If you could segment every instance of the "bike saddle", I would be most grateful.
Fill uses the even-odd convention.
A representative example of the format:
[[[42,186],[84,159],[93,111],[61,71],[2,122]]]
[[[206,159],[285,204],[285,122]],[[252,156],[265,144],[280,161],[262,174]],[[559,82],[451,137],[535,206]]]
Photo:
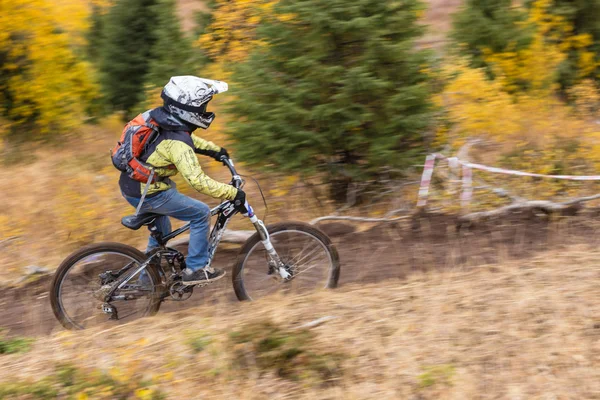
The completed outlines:
[[[142,226],[151,224],[157,217],[161,216],[160,214],[150,213],[145,213],[143,214],[126,216],[122,218],[121,223],[126,227],[133,230],[139,230]]]

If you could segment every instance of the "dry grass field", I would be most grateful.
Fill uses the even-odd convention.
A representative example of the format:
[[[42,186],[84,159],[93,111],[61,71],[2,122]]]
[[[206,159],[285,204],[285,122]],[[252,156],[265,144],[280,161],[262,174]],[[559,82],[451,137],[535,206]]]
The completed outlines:
[[[234,303],[216,298],[209,304],[179,312],[163,314],[126,325],[79,332],[59,332],[36,340],[30,352],[0,356],[0,394],[26,393],[25,387],[52,387],[72,394],[74,385],[43,379],[65,368],[105,376],[104,386],[88,387],[76,398],[111,398],[111,385],[125,385],[137,398],[345,399],[600,399],[600,251],[577,245],[565,251],[545,253],[531,259],[468,269],[457,268],[440,272],[410,275],[407,279],[365,285],[351,284],[334,291],[323,291],[299,297],[276,296],[252,303]],[[332,317],[318,326],[302,326],[323,317]]]

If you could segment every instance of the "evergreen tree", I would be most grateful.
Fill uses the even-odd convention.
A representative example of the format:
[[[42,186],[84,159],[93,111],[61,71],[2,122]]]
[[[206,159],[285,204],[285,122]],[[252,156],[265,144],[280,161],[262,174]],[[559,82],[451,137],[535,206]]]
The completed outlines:
[[[194,73],[193,68],[196,60],[193,59],[192,44],[190,39],[184,35],[181,29],[181,25],[176,14],[176,4],[175,0],[157,0],[157,4],[152,7],[152,13],[157,16],[154,26],[154,32],[156,40],[151,49],[151,56],[149,60],[149,70],[146,82],[158,86],[162,86],[166,84],[171,76],[178,75],[190,75]]]
[[[153,10],[157,0],[120,0],[115,3],[105,17],[103,29],[104,37],[100,59],[101,81],[105,99],[114,110],[124,110],[127,114],[144,98],[144,90],[143,86],[149,69],[153,46],[156,41],[154,31],[157,18]]]
[[[591,40],[588,46],[574,46],[569,50],[568,57],[559,68],[559,82],[563,88],[571,87],[580,78],[589,77],[597,80],[600,75],[600,0],[553,0],[548,11],[565,19],[567,23],[573,27],[573,35],[580,35],[585,34],[590,35]],[[584,52],[591,52],[595,56],[593,60],[587,60],[587,68],[581,64],[586,64]],[[595,68],[590,64],[595,64]],[[588,71],[583,71],[584,67]]]
[[[196,12],[195,17],[195,24],[193,32],[193,37],[199,38],[208,32],[208,30],[214,19],[214,11],[217,7],[216,0],[208,0],[204,3],[207,9],[203,11]],[[215,61],[204,51],[199,51],[196,53],[198,58],[197,64],[201,67]]]
[[[513,6],[513,0],[467,0],[461,8],[454,16],[453,29],[450,35],[454,42],[455,48],[461,55],[465,55],[465,50],[471,61],[471,67],[482,67],[486,66],[483,55],[484,49],[488,49],[495,53],[506,51],[510,45],[514,45],[513,50],[521,49],[529,44],[532,31],[518,24],[526,20],[527,16],[526,10]]]
[[[232,137],[237,141],[237,156],[253,164],[306,174],[319,173],[330,181],[369,179],[375,177],[382,166],[405,168],[414,162],[414,156],[420,153],[425,131],[430,123],[431,111],[426,73],[427,53],[415,49],[414,40],[423,33],[423,27],[416,22],[423,3],[417,0],[391,2],[376,0],[355,0],[350,7],[346,0],[282,0],[276,7],[274,16],[261,24],[258,36],[266,45],[255,48],[233,75],[233,93],[235,97],[229,109],[238,119],[230,124]]]
[[[102,7],[96,4],[93,4],[90,16],[90,28],[86,35],[87,43],[87,55],[90,60],[94,62],[98,61],[102,47],[103,41],[103,22]]]
[[[217,6],[216,0],[208,0],[204,2],[207,10],[197,11],[195,15],[194,37],[199,37],[207,32],[208,28],[213,21],[213,12]]]

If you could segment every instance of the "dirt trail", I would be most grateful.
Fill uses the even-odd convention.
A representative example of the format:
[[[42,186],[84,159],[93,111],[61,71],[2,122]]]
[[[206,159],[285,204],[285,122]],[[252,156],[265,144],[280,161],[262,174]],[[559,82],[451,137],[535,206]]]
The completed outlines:
[[[543,218],[519,215],[512,219],[493,222],[457,232],[452,216],[430,215],[402,224],[383,224],[361,232],[356,232],[353,226],[337,223],[323,225],[322,229],[328,233],[338,248],[341,260],[340,291],[347,283],[372,283],[394,278],[401,279],[412,272],[448,268],[467,267],[498,262],[511,258],[525,258],[537,252],[578,243],[586,243],[597,246],[599,225],[588,216],[553,223]],[[45,335],[62,328],[57,323],[50,308],[47,289],[51,278],[45,277],[22,288],[0,288],[0,328],[8,330],[10,335],[21,335],[32,336]],[[176,311],[209,302],[236,301],[230,279],[225,279],[212,286],[195,292],[189,300],[182,302],[166,301],[161,308],[161,313]],[[219,250],[213,265],[226,269],[229,274],[238,250]]]

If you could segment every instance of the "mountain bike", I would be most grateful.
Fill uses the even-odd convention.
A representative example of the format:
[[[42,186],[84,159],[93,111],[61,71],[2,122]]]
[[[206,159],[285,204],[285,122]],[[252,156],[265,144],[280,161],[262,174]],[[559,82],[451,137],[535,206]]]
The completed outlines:
[[[169,241],[190,229],[189,223],[163,237],[154,223],[159,214],[145,213],[123,217],[121,223],[134,231],[146,225],[160,247],[149,254],[145,254],[133,247],[124,244],[109,242],[88,245],[68,256],[58,268],[51,284],[50,295],[52,310],[59,321],[66,329],[82,329],[110,321],[128,321],[157,313],[164,300],[182,301],[188,299],[198,286],[185,286],[181,280],[182,272],[185,267],[185,256],[179,251],[166,245]],[[326,234],[313,226],[300,222],[284,222],[267,226],[255,215],[250,207],[246,214],[256,231],[243,245],[232,268],[232,284],[238,300],[255,300],[282,289],[293,292],[302,292],[320,287],[336,288],[340,272],[339,256],[336,249]],[[211,217],[217,217],[209,237],[209,266],[212,261],[228,223],[239,211],[231,201],[224,201],[211,210]],[[237,188],[242,188],[244,183],[230,159],[223,157],[222,162],[230,170],[232,177],[230,184]]]

